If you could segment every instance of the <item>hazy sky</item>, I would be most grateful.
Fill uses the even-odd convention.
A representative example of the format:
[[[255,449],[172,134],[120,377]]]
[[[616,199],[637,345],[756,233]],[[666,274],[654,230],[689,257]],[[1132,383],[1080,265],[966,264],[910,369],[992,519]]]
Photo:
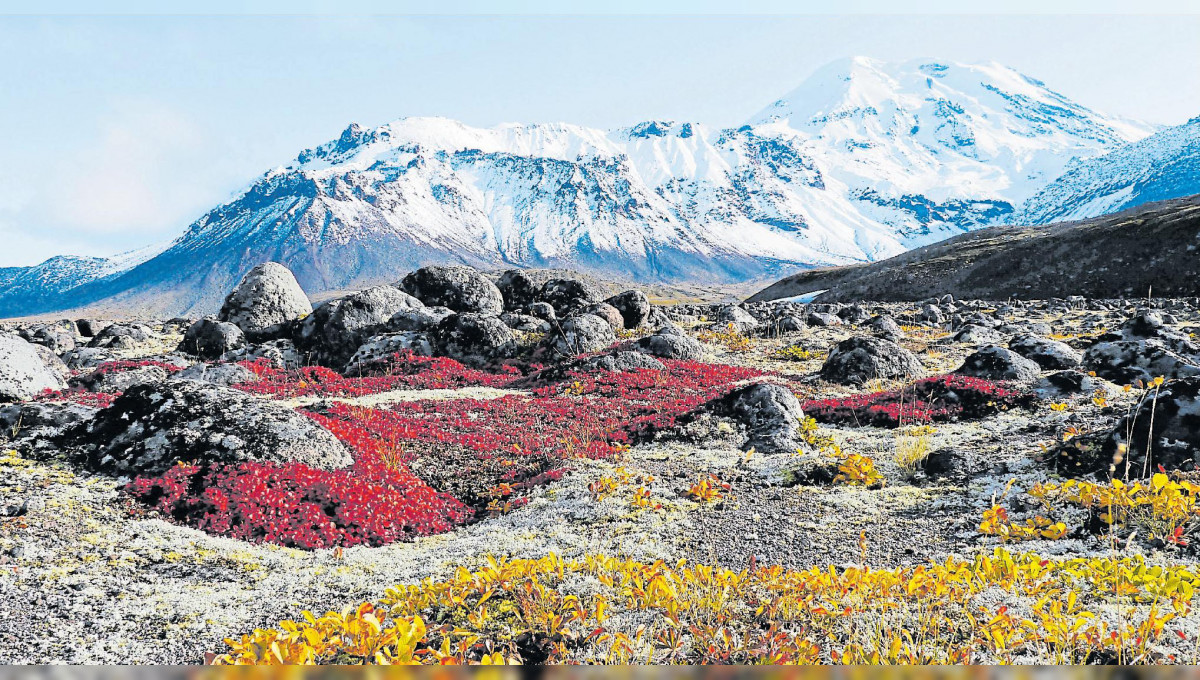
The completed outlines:
[[[219,16],[73,16],[72,11],[94,11],[95,3],[57,3],[54,16],[0,15],[0,266],[32,264],[59,253],[108,255],[175,236],[193,220],[268,169],[286,162],[302,149],[332,139],[351,121],[374,126],[407,115],[441,115],[486,127],[502,122],[565,121],[610,129],[649,119],[689,120],[716,126],[735,125],[798,85],[813,70],[832,59],[861,54],[889,60],[923,57],[967,62],[993,60],[1008,64],[1091,108],[1170,125],[1200,114],[1200,16],[1084,15],[871,15],[879,7],[932,12],[970,9],[971,2],[861,2],[836,5],[857,15],[714,16],[721,3],[607,3],[615,12],[650,6],[666,12],[683,5],[706,16],[332,16],[329,2],[301,4],[312,16],[231,15]],[[467,12],[491,9],[534,12],[564,3],[463,3],[436,6]],[[215,2],[203,5],[218,12],[272,12],[275,2]],[[1129,3],[1094,1],[1058,5],[1121,13]],[[1199,3],[1139,3],[1145,11],[1194,10]],[[1043,11],[1056,5],[1047,1],[1008,4],[1021,11]],[[777,11],[783,3],[759,2],[747,6],[757,12]],[[147,3],[124,3],[129,12],[146,11]],[[0,12],[33,11],[0,2]],[[360,2],[359,13],[380,9],[374,2]]]

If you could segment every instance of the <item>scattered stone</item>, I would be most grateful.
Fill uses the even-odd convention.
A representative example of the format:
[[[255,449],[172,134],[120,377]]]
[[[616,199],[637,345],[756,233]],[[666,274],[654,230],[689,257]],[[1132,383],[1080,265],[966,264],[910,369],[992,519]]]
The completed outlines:
[[[351,464],[352,458],[341,442],[310,419],[281,404],[251,396],[237,390],[190,380],[169,380],[157,385],[135,385],[109,406],[66,432],[63,443],[90,469],[126,476],[161,474],[180,461],[204,464],[261,461],[304,464],[319,469],[337,469]]]
[[[495,316],[504,311],[505,301],[498,287],[475,269],[465,266],[429,266],[413,271],[397,284],[398,288],[429,306],[444,306],[456,312],[468,312]]]
[[[516,349],[516,342],[513,333],[498,317],[472,313],[460,313],[448,317],[439,324],[432,334],[433,347],[438,355],[449,357],[471,366],[480,366],[514,356]]]
[[[226,298],[218,316],[218,320],[234,324],[252,341],[275,339],[284,336],[293,322],[312,312],[312,305],[291,271],[284,265],[274,262],[268,262],[256,266],[248,272],[238,285]]]
[[[635,289],[625,291],[609,298],[605,301],[619,312],[623,320],[625,329],[634,329],[643,326],[649,318],[652,308],[648,298],[644,292]]]
[[[954,372],[958,374],[993,380],[1030,381],[1036,379],[1040,373],[1040,367],[1035,363],[1008,349],[993,345],[982,348],[966,358],[963,365]]]
[[[48,366],[35,347],[20,337],[9,334],[0,334],[0,402],[21,401],[28,400],[46,390],[58,390],[65,388],[65,382],[59,372]]]
[[[839,343],[830,354],[822,367],[820,374],[823,379],[840,384],[859,385],[874,379],[908,378],[920,375],[924,370],[920,361],[910,352],[892,341],[871,337],[853,337]]]
[[[246,347],[246,337],[239,327],[231,323],[206,318],[195,322],[186,331],[179,347],[180,351],[208,360],[217,360],[225,353]]]
[[[1008,345],[1009,349],[1035,362],[1044,369],[1052,370],[1073,368],[1079,366],[1083,359],[1081,353],[1062,342],[1032,335],[1024,335],[1014,338]]]

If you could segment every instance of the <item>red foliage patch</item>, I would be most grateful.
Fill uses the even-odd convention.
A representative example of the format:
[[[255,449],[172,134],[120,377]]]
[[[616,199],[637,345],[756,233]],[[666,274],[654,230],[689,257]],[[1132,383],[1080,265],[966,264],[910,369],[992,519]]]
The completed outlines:
[[[1028,396],[1003,384],[978,378],[950,374],[919,380],[899,390],[854,395],[843,397],[808,401],[801,404],[805,414],[823,423],[861,426],[897,427],[903,424],[916,424],[980,418],[1027,402]]]
[[[306,548],[361,544],[380,545],[414,536],[447,531],[486,510],[511,509],[526,503],[526,491],[561,478],[573,457],[601,458],[613,455],[620,445],[675,423],[676,418],[731,390],[738,381],[765,375],[754,369],[666,360],[667,371],[640,370],[624,373],[568,374],[565,379],[538,385],[532,396],[510,395],[491,400],[459,399],[400,402],[378,410],[338,403],[310,416],[351,448],[356,462],[350,469],[329,472],[297,465],[178,466],[159,478],[138,478],[126,488],[134,497],[180,522],[215,533]],[[523,375],[511,366],[495,374],[469,369],[449,359],[429,359],[407,355],[384,377],[345,378],[319,367],[286,374],[257,363],[249,366],[264,380],[239,386],[246,391],[287,397],[305,394],[336,396],[369,394],[404,387],[453,387],[467,385],[510,385]]]
[[[358,397],[400,389],[454,389],[469,386],[505,387],[528,372],[539,369],[538,364],[522,367],[512,364],[501,365],[496,372],[471,369],[452,359],[424,357],[406,351],[396,355],[393,361],[383,365],[381,374],[361,377],[345,377],[328,368],[316,366],[289,371],[273,368],[263,360],[241,363],[256,374],[260,380],[234,386],[243,391],[278,398],[290,398],[313,395],[323,397]]]
[[[471,517],[472,511],[448,495],[438,493],[404,469],[381,469],[370,475],[357,467],[334,471],[317,470],[301,464],[281,465],[261,463],[210,466],[178,465],[160,477],[135,479],[126,489],[134,498],[182,523],[213,533],[254,542],[271,542],[308,549],[364,544],[377,546],[413,537],[447,531]]]
[[[90,392],[78,389],[69,389],[67,390],[46,390],[36,397],[35,401],[64,401],[97,408],[108,408],[121,393]]]

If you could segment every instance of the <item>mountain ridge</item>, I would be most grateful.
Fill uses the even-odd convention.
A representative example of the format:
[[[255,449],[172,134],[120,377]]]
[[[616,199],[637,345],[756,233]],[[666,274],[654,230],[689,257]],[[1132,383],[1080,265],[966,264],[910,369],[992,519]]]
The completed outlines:
[[[756,280],[796,269],[876,260],[1004,219],[1033,191],[1027,179],[1056,172],[1065,157],[1098,155],[1153,130],[1081,107],[1009,68],[932,62],[891,65],[865,58],[825,68],[782,101],[788,105],[738,128],[712,129],[694,122],[646,121],[607,132],[565,123],[472,127],[445,118],[405,118],[372,129],[352,123],[336,139],[301,152],[290,162],[266,172],[235,198],[212,209],[154,256],[119,267],[97,262],[77,281],[47,286],[36,300],[19,286],[0,292],[0,315],[29,314],[105,302],[138,305],[165,313],[210,312],[245,271],[261,261],[278,260],[291,267],[308,293],[398,279],[405,269],[435,262],[456,262],[480,266],[569,267],[600,274],[615,272],[644,280],[720,282]],[[833,96],[803,95],[807,88]]]

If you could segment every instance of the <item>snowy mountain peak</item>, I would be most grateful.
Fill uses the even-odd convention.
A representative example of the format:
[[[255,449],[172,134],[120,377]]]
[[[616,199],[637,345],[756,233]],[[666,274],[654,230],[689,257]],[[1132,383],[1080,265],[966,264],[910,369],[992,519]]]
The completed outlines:
[[[395,280],[407,269],[438,261],[486,266],[566,267],[629,278],[660,280],[730,281],[777,275],[789,269],[875,260],[1012,217],[1017,206],[1059,175],[1069,159],[1098,156],[1149,134],[1150,127],[1093,112],[1012,69],[994,63],[973,65],[927,60],[893,63],[858,57],[831,64],[741,127],[714,129],[689,121],[648,120],[607,131],[567,123],[503,124],[484,129],[441,117],[406,117],[374,128],[352,123],[328,142],[303,151],[288,164],[267,172],[236,198],[207,212],[167,247],[114,260],[0,271],[0,283],[55,278],[55,288],[31,308],[22,297],[0,291],[0,314],[142,296],[167,312],[211,311],[248,268],[271,259],[289,265],[309,293]],[[71,266],[83,273],[72,288]]]
[[[892,63],[861,57],[838,61],[819,70],[795,90],[751,118],[750,126],[781,132],[789,131],[810,141],[815,158],[828,161],[834,174],[856,192],[892,194],[891,198],[920,194],[937,201],[962,200],[983,196],[1015,206],[1060,174],[1072,158],[1093,156],[1108,149],[1143,138],[1155,130],[1151,126],[1101,114],[1073,102],[1015,70],[997,63],[975,64],[921,60]]]

